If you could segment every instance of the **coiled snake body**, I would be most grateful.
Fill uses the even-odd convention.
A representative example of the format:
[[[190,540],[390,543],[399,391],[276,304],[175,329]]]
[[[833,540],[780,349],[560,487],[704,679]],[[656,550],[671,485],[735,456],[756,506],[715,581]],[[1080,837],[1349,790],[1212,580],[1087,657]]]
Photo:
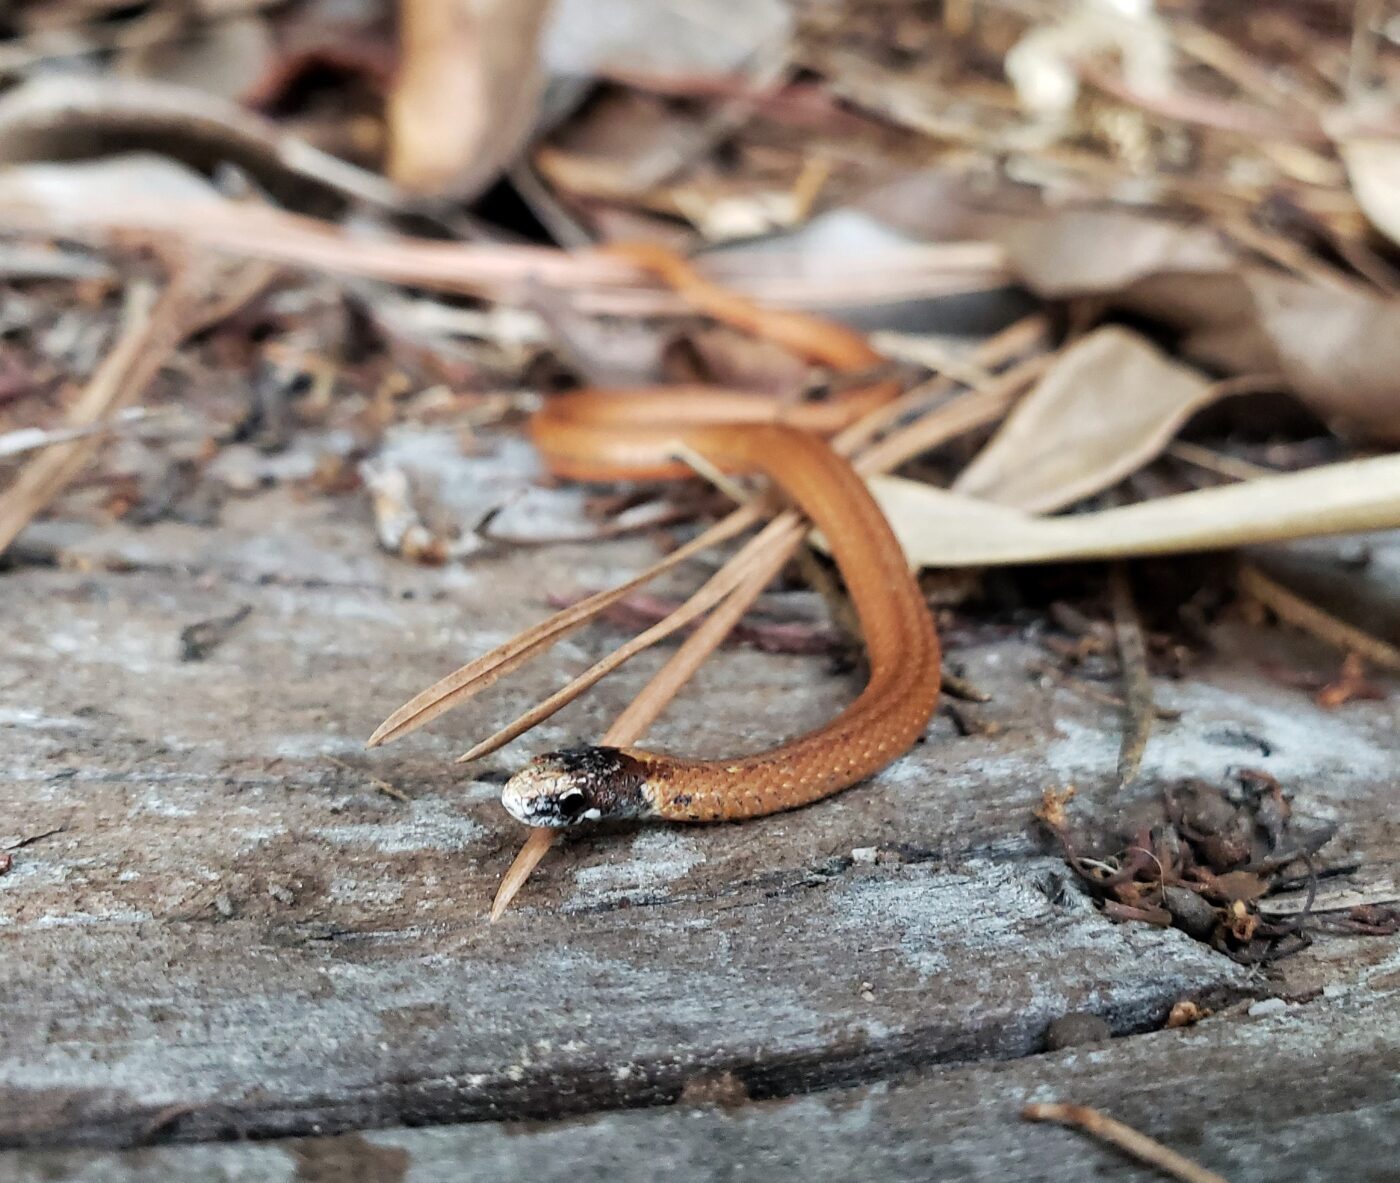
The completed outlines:
[[[718,388],[676,387],[626,391],[586,390],[552,398],[532,422],[533,441],[551,470],[562,477],[585,480],[652,479],[687,474],[673,457],[680,443],[728,472],[764,474],[824,534],[854,606],[868,653],[869,681],[857,699],[828,724],[756,755],[716,760],[683,759],[635,748],[581,747],[535,757],[503,789],[503,803],[515,817],[533,826],[560,827],[613,818],[715,821],[756,817],[808,804],[863,780],[903,754],[921,735],[938,701],[940,649],[931,618],[898,541],[860,476],[825,440],[898,392],[892,383],[883,382],[856,388],[824,403],[791,403]],[[657,247],[606,248],[657,274],[704,313],[784,345],[845,374],[868,370],[880,360],[859,335],[813,317],[761,309],[701,278],[681,258]]]

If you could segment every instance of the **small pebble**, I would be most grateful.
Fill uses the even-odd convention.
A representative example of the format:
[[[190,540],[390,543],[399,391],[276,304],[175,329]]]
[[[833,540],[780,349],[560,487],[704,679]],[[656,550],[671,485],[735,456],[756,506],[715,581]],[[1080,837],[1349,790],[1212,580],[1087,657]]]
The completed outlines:
[[[1261,1017],[1278,1014],[1286,1011],[1288,1003],[1283,999],[1278,997],[1272,997],[1255,1002],[1249,1007],[1247,1014],[1251,1017]]]
[[[860,847],[851,850],[850,855],[853,862],[857,864],[867,864],[872,865],[876,863],[879,855],[878,847]]]

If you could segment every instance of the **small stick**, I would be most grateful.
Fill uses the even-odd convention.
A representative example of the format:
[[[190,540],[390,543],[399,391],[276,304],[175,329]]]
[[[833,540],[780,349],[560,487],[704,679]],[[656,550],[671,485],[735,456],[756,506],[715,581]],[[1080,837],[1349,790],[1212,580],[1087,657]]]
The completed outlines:
[[[66,427],[81,428],[107,423],[139,398],[186,338],[222,320],[261,292],[274,276],[264,265],[245,264],[235,267],[206,260],[174,259],[168,280],[159,293],[143,284],[133,284],[127,291],[122,324],[115,342],[89,378],[80,396],[68,410]],[[59,442],[30,459],[9,487],[0,494],[0,553],[4,552],[25,527],[61,493],[103,447],[104,433]]]
[[[395,800],[405,804],[411,804],[412,799],[404,792],[388,782],[376,776],[367,773],[332,755],[327,757],[331,763],[347,771],[366,776],[369,782],[381,793]]]
[[[12,456],[104,433],[119,434],[158,416],[168,416],[170,412],[139,407],[130,407],[105,420],[88,424],[47,429],[41,428],[24,428],[0,434],[0,457]]]
[[[1022,1119],[1039,1122],[1053,1122],[1077,1129],[1185,1183],[1229,1183],[1224,1177],[1202,1167],[1144,1134],[1090,1107],[1061,1103],[1031,1103],[1022,1108]]]
[[[1197,466],[1211,472],[1236,480],[1244,481],[1279,475],[1278,470],[1230,456],[1189,442],[1177,440],[1168,446],[1166,453],[1174,458]]]
[[[1117,781],[1119,790],[1127,787],[1138,774],[1155,719],[1155,706],[1144,638],[1125,564],[1119,562],[1110,567],[1110,587],[1115,633],[1121,668],[1127,712],[1117,764]]]
[[[965,701],[985,703],[992,701],[992,696],[979,688],[963,677],[953,672],[945,663],[942,668],[941,675],[942,687],[947,694]]]
[[[1400,672],[1400,649],[1360,629],[1341,620],[1282,586],[1251,564],[1241,564],[1238,573],[1239,586],[1244,593],[1256,600],[1281,620],[1306,632],[1345,653],[1353,653],[1373,665],[1395,672]]]

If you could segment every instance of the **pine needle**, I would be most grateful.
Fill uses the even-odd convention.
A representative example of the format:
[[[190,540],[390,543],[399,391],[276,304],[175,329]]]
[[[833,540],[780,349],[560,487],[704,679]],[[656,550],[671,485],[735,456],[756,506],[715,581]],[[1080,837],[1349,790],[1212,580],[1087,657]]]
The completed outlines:
[[[1240,564],[1238,579],[1241,590],[1264,606],[1282,621],[1300,629],[1344,653],[1354,654],[1372,665],[1400,673],[1400,649],[1334,616],[1276,582],[1251,564]]]
[[[684,603],[662,620],[629,640],[560,689],[458,758],[458,763],[466,763],[490,754],[553,715],[603,678],[633,657],[685,626],[712,608],[748,579],[749,572],[761,563],[767,571],[774,538],[791,537],[796,543],[802,536],[802,525],[795,514],[785,513],[774,520]]]
[[[1094,1109],[1080,1105],[1056,1103],[1032,1103],[1022,1109],[1022,1118],[1038,1122],[1053,1122],[1075,1128],[1121,1150],[1139,1161],[1159,1169],[1184,1183],[1229,1183],[1223,1177],[1202,1167],[1144,1134]]]
[[[755,504],[738,508],[708,530],[661,559],[633,579],[571,605],[445,677],[404,704],[383,721],[367,741],[367,747],[376,747],[407,735],[461,704],[574,632],[618,600],[695,555],[738,534],[762,519],[762,506]]]

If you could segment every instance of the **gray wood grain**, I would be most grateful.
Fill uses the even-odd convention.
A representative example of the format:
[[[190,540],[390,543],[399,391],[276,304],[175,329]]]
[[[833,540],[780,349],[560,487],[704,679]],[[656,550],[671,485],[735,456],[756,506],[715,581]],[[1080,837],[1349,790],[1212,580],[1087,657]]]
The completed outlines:
[[[1027,1101],[1067,1100],[1099,1107],[1238,1183],[1327,1183],[1339,1179],[1391,1183],[1400,1175],[1400,1056],[1387,1036],[1400,1026],[1393,947],[1388,962],[1356,976],[1349,987],[1258,1019],[1236,1010],[1185,1030],[1165,1030],[1004,1064],[933,1068],[889,1082],[731,1108],[689,1105],[608,1113],[541,1124],[487,1123],[250,1144],[150,1148],[125,1152],[11,1152],[0,1156],[0,1183],[147,1183],[172,1177],[218,1183],[280,1183],[336,1179],[370,1183],[503,1183],[524,1178],[549,1183],[764,1179],[768,1183],[835,1183],[856,1179],[991,1183],[1099,1179],[1143,1183],[1163,1178],[1074,1133],[1018,1120]]]
[[[1222,1003],[1276,988],[1176,932],[1110,924],[1070,886],[1028,821],[1044,787],[1074,782],[1089,817],[1150,806],[1164,780],[1251,765],[1274,771],[1308,812],[1339,823],[1335,852],[1393,872],[1399,834],[1388,818],[1397,741],[1393,707],[1363,702],[1330,714],[1260,673],[1260,656],[1277,657],[1278,633],[1225,630],[1213,661],[1159,693],[1184,714],[1155,737],[1133,800],[1112,799],[1116,711],[1027,677],[1037,648],[1010,627],[985,627],[955,639],[952,656],[993,698],[978,714],[1003,726],[999,735],[961,737],[941,718],[920,747],[873,782],[812,809],[743,826],[625,831],[579,839],[555,856],[501,925],[483,923],[492,890],[519,840],[489,778],[524,752],[598,733],[660,659],[647,657],[482,770],[461,770],[449,758],[610,647],[616,636],[600,628],[573,637],[545,661],[425,733],[371,754],[360,743],[386,712],[438,675],[541,616],[546,593],[600,585],[647,562],[643,541],[511,551],[438,571],[408,567],[375,552],[356,503],[306,503],[276,491],[229,505],[221,527],[93,531],[56,523],[25,540],[30,561],[2,575],[4,647],[0,655],[0,847],[22,842],[0,884],[0,1144],[39,1147],[301,1134],[471,1120],[554,1119],[598,1110],[672,1104],[693,1081],[728,1071],[757,1100],[880,1081],[928,1066],[1021,1058],[1038,1050],[1051,1020],[1081,1009],[1104,1015],[1118,1034],[1150,1030],[1182,996]],[[831,714],[853,691],[823,660],[732,651],[717,658],[653,737],[679,751],[753,750]],[[180,661],[180,631],[247,606],[252,610],[202,662]],[[752,1113],[835,1114],[845,1092]],[[650,1114],[601,1118],[567,1130],[630,1130]],[[779,1153],[798,1125],[754,1127]],[[462,1135],[499,1148],[515,1135],[481,1126]],[[1355,972],[1315,959],[1320,986]]]

